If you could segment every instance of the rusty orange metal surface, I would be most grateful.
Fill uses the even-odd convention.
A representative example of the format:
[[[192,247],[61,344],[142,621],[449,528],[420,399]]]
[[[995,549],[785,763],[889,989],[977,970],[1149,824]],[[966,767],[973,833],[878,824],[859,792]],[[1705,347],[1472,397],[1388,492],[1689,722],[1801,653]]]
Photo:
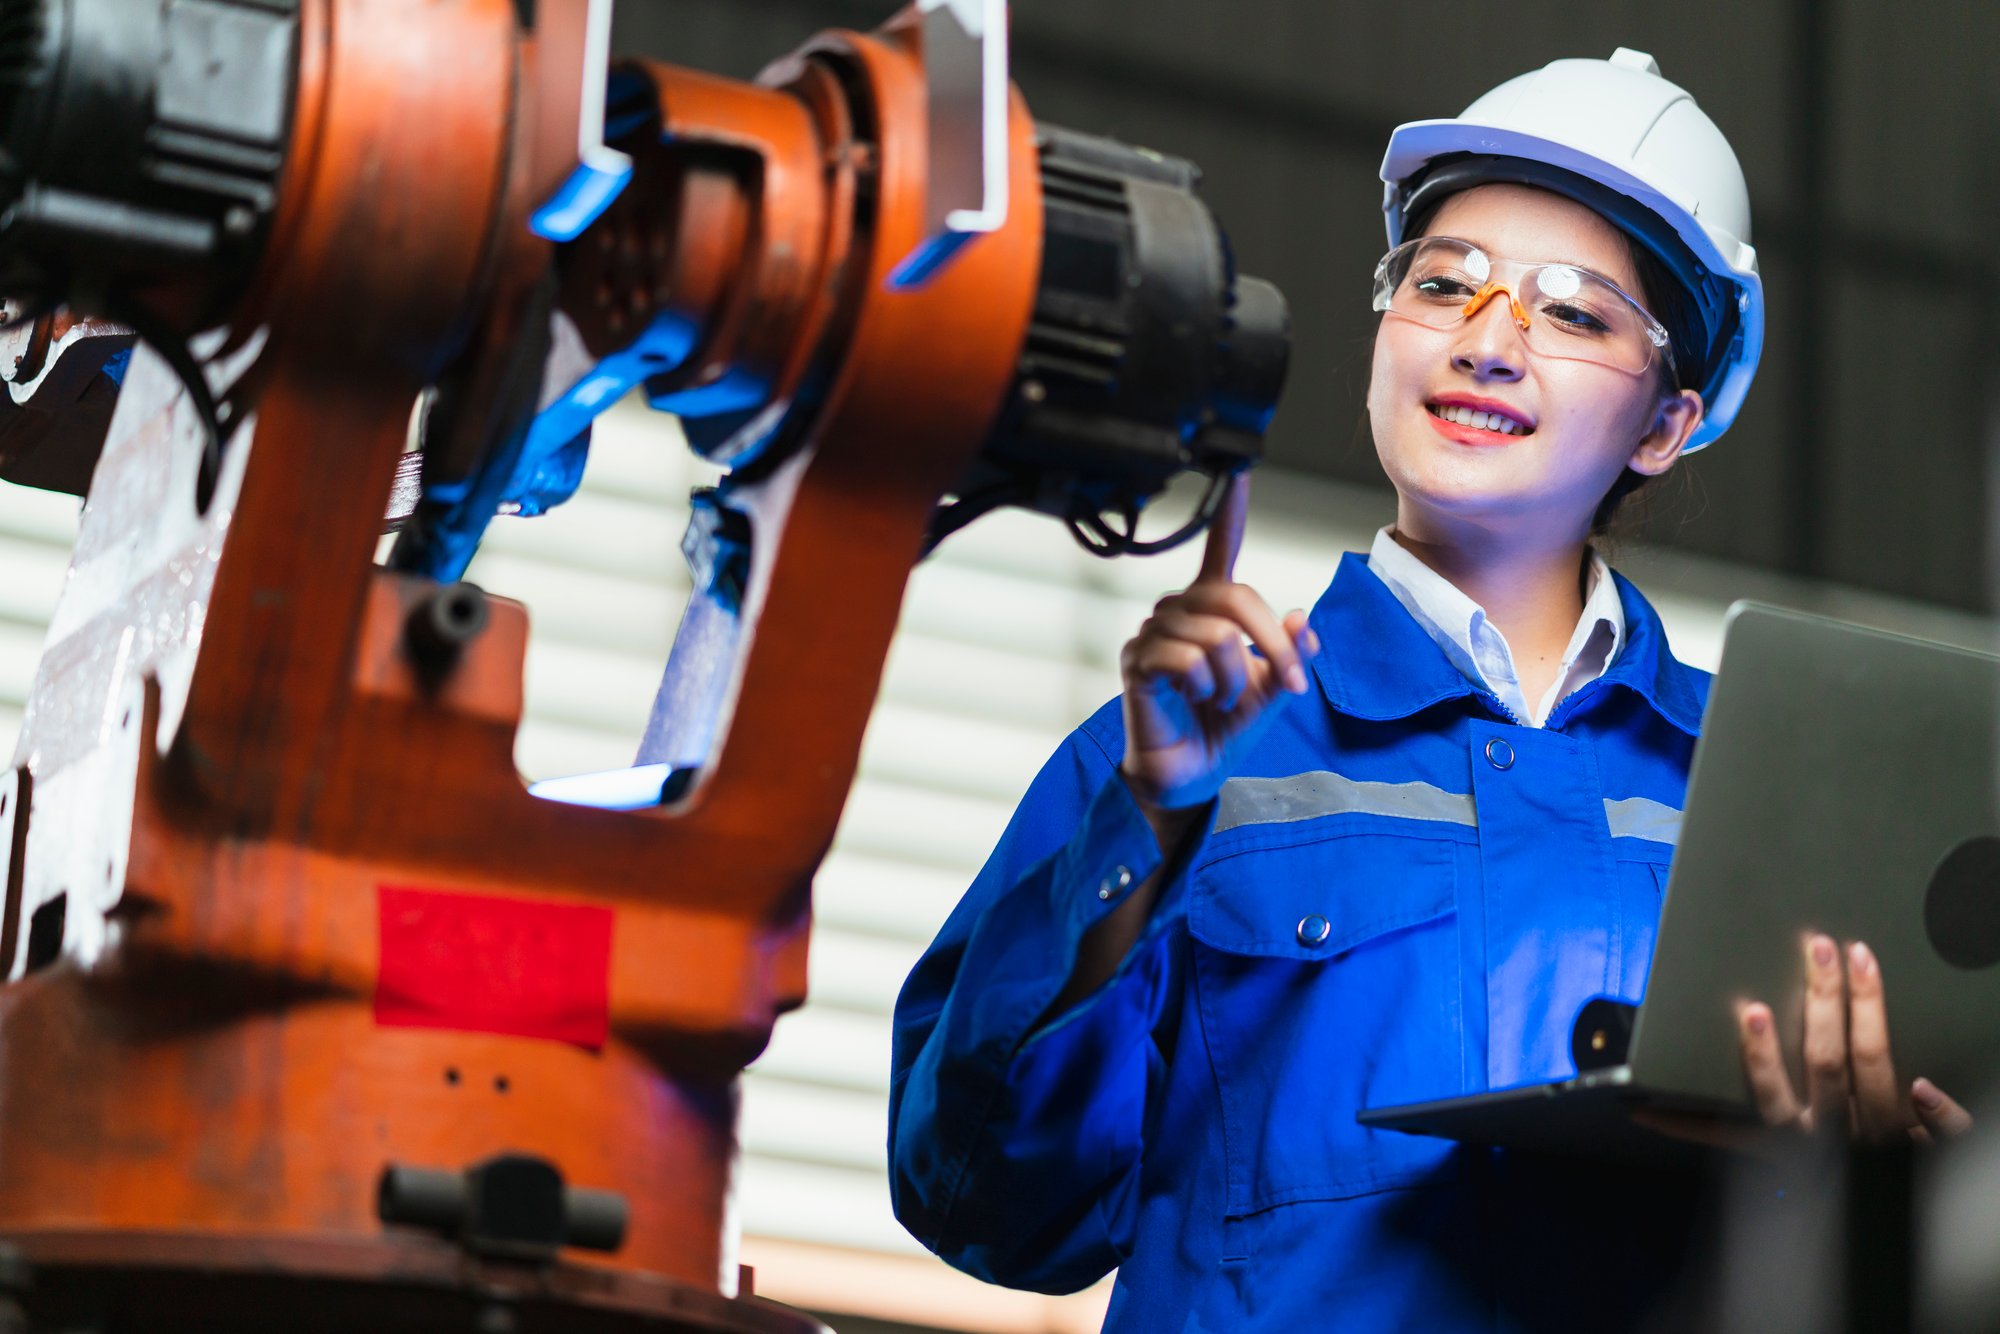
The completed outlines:
[[[682,384],[747,369],[796,440],[795,484],[761,521],[775,552],[727,732],[702,781],[681,805],[631,813],[574,808],[531,798],[513,767],[529,612],[505,600],[442,682],[413,665],[402,627],[433,585],[375,567],[372,557],[415,395],[447,365],[483,383],[552,256],[524,219],[554,172],[545,110],[576,90],[516,32],[510,0],[418,7],[387,0],[306,0],[296,142],[269,258],[244,301],[231,344],[256,355],[228,395],[242,421],[216,501],[204,514],[190,500],[196,422],[161,365],[141,356],[126,384],[85,513],[72,582],[96,590],[59,614],[26,718],[0,837],[8,865],[11,981],[0,992],[0,1234],[53,1264],[84,1247],[99,1265],[156,1253],[162,1236],[205,1246],[335,1245],[387,1273],[442,1244],[377,1220],[374,1183],[386,1163],[456,1168],[505,1149],[549,1158],[576,1184],[622,1191],[632,1214],[620,1252],[559,1268],[637,1273],[725,1301],[734,1276],[723,1245],[738,1074],[804,993],[811,881],[840,815],[910,570],[933,506],[982,440],[1013,370],[1040,265],[1040,203],[1030,118],[1013,102],[1011,219],[923,288],[891,291],[887,274],[923,239],[925,92],[916,25],[822,36],[753,87],[652,65],[665,131],[636,144],[633,186],[565,258],[563,303],[600,354],[669,307],[702,331]],[[508,1034],[383,1026],[375,1018],[382,884],[612,910],[607,1039],[599,1049]],[[103,905],[101,932],[35,944],[64,906]],[[580,21],[582,4],[540,0],[545,35]],[[740,1325],[705,1326],[774,1329],[768,1313],[744,1304]]]

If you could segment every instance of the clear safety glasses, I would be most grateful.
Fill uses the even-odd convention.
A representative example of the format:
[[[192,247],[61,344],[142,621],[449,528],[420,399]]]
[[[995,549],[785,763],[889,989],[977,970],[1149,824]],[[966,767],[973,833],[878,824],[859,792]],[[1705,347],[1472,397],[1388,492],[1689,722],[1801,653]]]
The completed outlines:
[[[1642,373],[1659,358],[1674,367],[1667,332],[1640,304],[1611,281],[1585,268],[1558,262],[1526,262],[1493,258],[1470,242],[1448,237],[1422,237],[1399,245],[1382,258],[1375,269],[1373,309],[1444,331],[1474,317],[1487,305],[1498,300],[1517,326],[1528,349],[1539,356],[1600,364],[1633,374]]]

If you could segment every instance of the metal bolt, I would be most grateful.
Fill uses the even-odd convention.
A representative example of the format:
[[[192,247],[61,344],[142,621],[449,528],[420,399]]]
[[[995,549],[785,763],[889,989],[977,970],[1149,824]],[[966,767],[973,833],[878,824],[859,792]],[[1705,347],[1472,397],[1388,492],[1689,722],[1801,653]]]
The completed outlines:
[[[465,647],[485,629],[490,615],[486,595],[477,585],[462,582],[441,586],[417,603],[405,622],[405,640],[419,673],[434,683],[454,666]]]

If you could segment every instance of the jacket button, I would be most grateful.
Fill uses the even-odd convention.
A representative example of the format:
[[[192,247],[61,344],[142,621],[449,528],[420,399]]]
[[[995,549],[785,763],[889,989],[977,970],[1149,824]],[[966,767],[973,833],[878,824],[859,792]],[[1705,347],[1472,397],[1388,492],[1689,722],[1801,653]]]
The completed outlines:
[[[1297,939],[1303,946],[1317,946],[1325,942],[1330,934],[1330,921],[1321,914],[1311,914],[1301,919],[1297,927]]]
[[[1100,900],[1109,900],[1116,891],[1126,889],[1132,882],[1132,874],[1128,867],[1118,866],[1111,876],[1107,876],[1101,883],[1097,893]]]
[[[1500,737],[1490,738],[1485,747],[1485,756],[1496,769],[1506,770],[1512,767],[1515,761],[1515,753],[1510,743]]]

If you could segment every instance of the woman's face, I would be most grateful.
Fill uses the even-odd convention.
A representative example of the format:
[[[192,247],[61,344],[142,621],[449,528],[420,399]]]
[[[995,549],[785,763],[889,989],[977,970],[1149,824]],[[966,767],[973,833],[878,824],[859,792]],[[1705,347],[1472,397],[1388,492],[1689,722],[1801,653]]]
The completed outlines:
[[[1547,543],[1583,541],[1596,508],[1625,467],[1653,476],[1672,466],[1701,417],[1698,394],[1667,390],[1657,366],[1636,374],[1589,362],[1539,357],[1526,347],[1504,299],[1489,301],[1472,317],[1440,331],[1390,314],[1382,317],[1375,344],[1368,407],[1379,457],[1400,498],[1399,526],[1419,537],[1467,524],[1496,538],[1511,536]],[[1626,237],[1591,209],[1549,192],[1511,183],[1470,188],[1444,201],[1425,233],[1467,240],[1499,259],[1563,262],[1595,271],[1644,300]],[[1520,425],[1514,433],[1470,429],[1439,414],[1466,410],[1504,413]]]

